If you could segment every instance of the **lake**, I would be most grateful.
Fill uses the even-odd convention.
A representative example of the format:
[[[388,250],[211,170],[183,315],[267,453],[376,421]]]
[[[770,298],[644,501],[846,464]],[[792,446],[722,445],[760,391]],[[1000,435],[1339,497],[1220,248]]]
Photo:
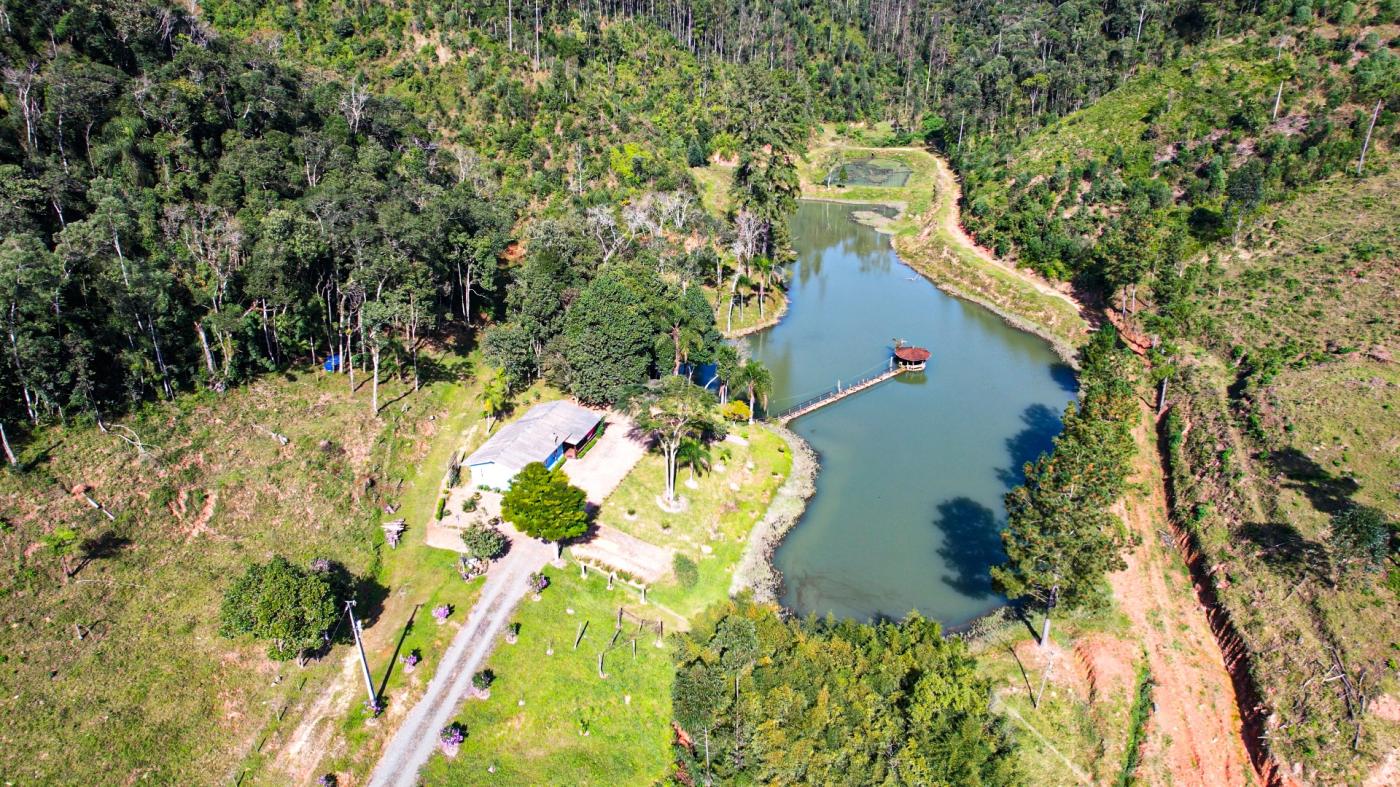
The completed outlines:
[[[791,223],[798,260],[787,269],[790,310],[778,325],[744,339],[750,355],[768,365],[775,381],[769,409],[776,412],[841,381],[849,381],[886,366],[895,338],[930,349],[933,354],[925,373],[907,373],[794,420],[789,426],[811,444],[821,459],[815,494],[800,522],[786,537],[773,558],[784,577],[783,605],[805,615],[900,619],[913,609],[954,628],[1006,602],[991,587],[988,569],[1003,557],[998,533],[1006,521],[1002,495],[1021,480],[1021,466],[1049,448],[1065,405],[1076,396],[1076,377],[1043,340],[1010,327],[992,313],[944,294],[898,259],[887,237],[850,219],[852,211],[872,208],[803,200]]]

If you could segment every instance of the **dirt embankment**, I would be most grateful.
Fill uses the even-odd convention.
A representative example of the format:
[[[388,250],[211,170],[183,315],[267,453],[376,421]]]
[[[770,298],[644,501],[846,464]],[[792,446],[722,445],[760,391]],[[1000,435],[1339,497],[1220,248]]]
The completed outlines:
[[[1229,629],[1221,629],[1211,615],[1215,606],[1208,587],[1192,568],[1192,554],[1167,516],[1167,497],[1157,449],[1154,413],[1144,405],[1141,420],[1134,433],[1137,450],[1134,469],[1135,488],[1118,506],[1118,513],[1142,541],[1125,556],[1128,568],[1109,577],[1119,606],[1130,621],[1147,657],[1153,683],[1154,710],[1149,725],[1143,762],[1155,763],[1160,771],[1143,774],[1152,783],[1233,785],[1272,781],[1266,754],[1246,748],[1246,741],[1258,735],[1245,720],[1252,717],[1252,693],[1237,682],[1242,665],[1229,645]]]
[[[913,217],[918,223],[917,233],[895,235],[894,245],[901,258],[949,295],[976,303],[996,314],[1013,327],[1040,336],[1051,344],[1058,355],[1071,365],[1076,363],[1076,349],[1087,335],[1092,315],[1065,287],[1057,286],[1032,272],[1001,260],[975,242],[962,227],[959,215],[960,187],[955,175],[941,157],[929,154],[932,162],[935,193],[931,207],[923,216]]]
[[[1153,412],[1144,406],[1142,421],[1134,431],[1136,443],[1134,490],[1119,504],[1117,512],[1142,541],[1126,556],[1127,568],[1110,577],[1115,597],[1146,654],[1153,684],[1154,706],[1138,776],[1153,784],[1232,785],[1281,781],[1258,734],[1256,704],[1232,628],[1218,620],[1209,577],[1200,575],[1189,548],[1171,524]],[[958,184],[945,162],[936,158],[938,195],[917,237],[904,239],[900,254],[943,289],[991,309],[1016,326],[1048,338],[1064,356],[1087,332],[1087,318],[1101,322],[1069,294],[1027,272],[1007,264],[976,244],[962,228],[957,210]]]

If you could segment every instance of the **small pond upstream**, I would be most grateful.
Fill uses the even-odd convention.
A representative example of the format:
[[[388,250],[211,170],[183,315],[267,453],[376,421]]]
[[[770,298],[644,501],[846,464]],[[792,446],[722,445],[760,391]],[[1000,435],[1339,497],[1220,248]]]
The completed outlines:
[[[790,310],[779,325],[746,338],[749,354],[769,365],[775,382],[769,408],[776,412],[841,380],[850,381],[886,364],[895,337],[932,350],[927,372],[905,374],[797,419],[789,425],[815,448],[821,463],[814,496],[802,518],[775,553],[775,565],[784,574],[783,604],[800,613],[867,619],[878,616],[901,618],[913,609],[955,628],[1005,602],[991,587],[988,569],[1002,558],[999,531],[1006,521],[1002,495],[1021,480],[1021,465],[1047,449],[1060,428],[1060,414],[1077,389],[1074,375],[1040,338],[1012,329],[987,310],[945,295],[898,259],[887,237],[850,219],[854,206],[803,201],[791,223],[798,260],[788,269]]]

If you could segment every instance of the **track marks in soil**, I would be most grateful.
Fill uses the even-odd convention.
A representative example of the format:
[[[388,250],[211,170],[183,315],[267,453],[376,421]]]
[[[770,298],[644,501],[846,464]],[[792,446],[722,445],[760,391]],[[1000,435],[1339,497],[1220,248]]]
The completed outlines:
[[[1153,694],[1154,708],[1144,749],[1144,766],[1138,774],[1150,784],[1237,785],[1261,781],[1245,749],[1235,688],[1223,656],[1180,555],[1163,538],[1169,534],[1165,491],[1157,459],[1151,412],[1144,407],[1142,421],[1134,431],[1137,448],[1134,472],[1136,487],[1117,507],[1117,512],[1142,541],[1126,555],[1127,569],[1109,577],[1118,603],[1131,622],[1145,652],[1155,687]]]

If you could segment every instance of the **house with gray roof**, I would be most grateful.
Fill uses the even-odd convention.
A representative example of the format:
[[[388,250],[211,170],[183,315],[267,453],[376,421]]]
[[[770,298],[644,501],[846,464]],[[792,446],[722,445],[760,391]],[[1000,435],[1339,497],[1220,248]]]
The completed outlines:
[[[463,462],[470,470],[475,487],[505,490],[509,488],[513,478],[530,462],[540,462],[552,469],[595,436],[602,421],[601,414],[565,400],[559,400],[539,404],[529,410],[524,416],[502,428]]]

